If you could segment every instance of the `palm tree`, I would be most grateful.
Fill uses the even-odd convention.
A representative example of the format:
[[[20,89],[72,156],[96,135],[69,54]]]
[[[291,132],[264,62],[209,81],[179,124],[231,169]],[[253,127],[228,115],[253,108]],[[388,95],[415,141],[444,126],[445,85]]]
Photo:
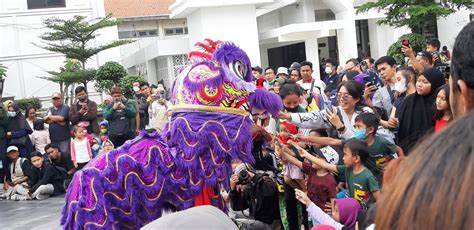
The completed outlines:
[[[4,79],[6,76],[7,71],[7,67],[2,65],[1,63],[0,66],[0,80],[4,80]]]

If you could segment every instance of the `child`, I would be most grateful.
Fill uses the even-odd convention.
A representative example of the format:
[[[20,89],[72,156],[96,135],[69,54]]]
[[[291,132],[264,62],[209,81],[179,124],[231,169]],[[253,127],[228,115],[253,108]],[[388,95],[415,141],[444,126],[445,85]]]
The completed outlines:
[[[361,208],[359,204],[355,199],[351,198],[338,199],[334,201],[334,209],[332,213],[332,218],[327,214],[320,208],[313,203],[304,192],[297,190],[295,193],[298,200],[302,203],[306,205],[309,215],[319,223],[333,227],[333,229],[341,230],[342,229],[356,229],[357,221],[359,214]]]
[[[305,183],[304,176],[300,169],[294,165],[289,163],[285,163],[283,172],[285,183],[289,185],[295,189],[299,189],[305,191]],[[289,122],[284,121],[280,123],[280,133],[277,137],[278,140],[282,145],[287,146],[289,145],[288,141],[292,141],[297,142],[296,140],[289,135],[297,135],[298,131],[297,127]],[[294,154],[295,153],[289,153]]]
[[[31,136],[31,140],[33,145],[37,151],[44,155],[45,151],[44,147],[51,142],[49,135],[49,132],[45,129],[44,122],[42,119],[36,119],[33,123],[33,128],[34,130]]]
[[[85,136],[85,129],[82,127],[78,126],[74,126],[73,129],[74,134],[74,138],[71,142],[71,159],[73,162],[76,169],[77,170],[79,170],[83,168],[92,158],[92,153],[89,141]]]
[[[101,141],[101,144],[107,140],[109,139],[108,134],[108,122],[105,120],[100,123],[100,132],[99,136]]]
[[[109,140],[105,140],[102,144],[102,149],[101,154],[102,154],[106,153],[105,154],[109,152],[113,149],[114,149],[114,147],[113,143]]]
[[[380,182],[381,180],[384,166],[390,159],[397,158],[396,150],[396,146],[380,136],[376,135],[377,129],[380,123],[380,119],[374,114],[365,112],[358,115],[355,119],[355,123],[354,138],[346,140],[342,140],[326,137],[305,137],[298,134],[298,138],[305,141],[334,146],[341,146],[350,141],[356,139],[365,142],[368,146],[368,153],[369,153],[366,165],[367,167],[378,180]]]
[[[302,162],[297,159],[290,154],[290,149],[283,147],[284,158],[290,163],[299,168],[308,175],[307,184],[307,192],[312,202],[313,202],[320,208],[324,210],[326,203],[330,203],[331,199],[336,198],[336,188],[337,184],[335,178],[327,169],[323,168],[316,164],[312,164],[307,162]],[[316,156],[321,159],[328,163],[332,156],[327,156],[323,154],[323,152],[317,150]],[[319,223],[314,220],[313,218],[313,223]],[[313,131],[311,135],[315,135]],[[334,164],[338,162],[332,163]]]
[[[450,109],[449,98],[450,94],[449,93],[449,85],[445,84],[438,89],[436,100],[435,124],[435,133],[440,132],[443,128],[447,126],[448,122],[452,121],[452,114]]]
[[[380,192],[378,183],[373,174],[363,165],[367,162],[368,154],[367,144],[359,140],[350,140],[345,143],[343,150],[344,154],[343,160],[345,165],[332,165],[323,160],[311,155],[307,151],[300,149],[300,155],[311,162],[320,166],[321,167],[333,172],[343,175],[345,177],[350,197],[356,199],[360,203],[364,210],[368,209],[369,205],[379,199]]]
[[[37,171],[38,182],[30,188],[26,197],[22,197],[17,200],[29,200],[36,199],[40,200],[45,199],[53,195],[57,195],[61,193],[65,192],[62,185],[63,181],[62,177],[59,171],[52,165],[45,161],[40,152],[35,151],[31,153],[31,162],[34,167]]]

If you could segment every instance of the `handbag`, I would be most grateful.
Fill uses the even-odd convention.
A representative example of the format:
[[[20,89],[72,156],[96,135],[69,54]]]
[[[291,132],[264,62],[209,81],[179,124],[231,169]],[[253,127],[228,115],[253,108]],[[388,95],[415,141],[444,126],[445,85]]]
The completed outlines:
[[[13,145],[20,148],[22,147],[25,147],[27,142],[28,136],[24,136],[19,138],[13,139],[9,142],[10,147],[11,146]]]

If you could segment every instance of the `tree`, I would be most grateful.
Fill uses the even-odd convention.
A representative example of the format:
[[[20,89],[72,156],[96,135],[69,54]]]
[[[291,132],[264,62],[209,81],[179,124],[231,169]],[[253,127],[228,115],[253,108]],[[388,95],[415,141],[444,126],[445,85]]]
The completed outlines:
[[[81,64],[82,70],[86,71],[85,64],[90,58],[102,51],[125,44],[132,42],[131,40],[114,40],[100,45],[94,46],[90,45],[92,41],[99,36],[98,30],[108,27],[119,25],[120,21],[111,19],[111,14],[105,17],[96,22],[87,21],[85,16],[76,15],[72,19],[66,20],[53,17],[49,18],[44,21],[45,26],[52,31],[47,32],[40,36],[43,41],[44,45],[37,45],[40,47],[53,52],[57,52],[65,54],[67,58],[78,60]],[[92,78],[83,78],[81,82],[87,89],[87,82],[94,79]]]
[[[59,72],[55,71],[47,71],[51,75],[47,77],[38,77],[52,82],[58,83],[60,86],[60,91],[64,98],[64,103],[69,104],[67,103],[72,102],[73,93],[72,92],[72,85],[79,83],[87,84],[86,82],[90,81],[90,79],[93,79],[96,74],[96,70],[92,69],[82,70],[81,63],[77,60],[68,58],[65,62],[65,65],[59,69]],[[71,92],[69,92],[69,87],[71,87]]]
[[[433,19],[435,20],[442,17],[446,17],[457,10],[463,8],[472,9],[473,5],[472,0],[377,0],[362,4],[357,10],[357,13],[366,12],[372,9],[376,9],[378,11],[384,11],[387,17],[378,21],[379,24],[386,24],[393,27],[400,27],[407,26],[411,29],[413,33],[422,33],[422,28]]]
[[[9,69],[5,66],[1,64],[0,65],[0,80],[3,80],[7,75],[7,69]]]
[[[387,55],[393,57],[396,61],[398,65],[406,66],[405,60],[405,56],[401,50],[402,46],[402,41],[405,39],[409,40],[410,44],[410,45],[413,49],[415,53],[422,51],[425,47],[426,39],[422,35],[413,33],[411,34],[406,34],[399,37],[397,41],[390,46],[387,52]]]
[[[120,80],[126,76],[127,76],[127,72],[123,66],[116,62],[110,61],[112,62],[107,62],[103,65],[97,70],[95,85],[96,86],[94,86],[97,91],[102,92],[110,93],[110,90],[115,86],[119,86]]]

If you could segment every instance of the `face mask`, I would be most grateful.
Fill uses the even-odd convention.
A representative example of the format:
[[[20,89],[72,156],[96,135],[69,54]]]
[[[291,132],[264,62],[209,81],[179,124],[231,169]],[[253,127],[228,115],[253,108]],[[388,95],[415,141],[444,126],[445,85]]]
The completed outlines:
[[[406,82],[405,80],[401,80],[401,81],[396,82],[394,88],[397,92],[402,93],[406,92],[407,89]]]
[[[358,140],[365,140],[363,139],[367,138],[366,129],[358,130],[360,129],[355,129],[354,132],[354,138],[356,138]]]
[[[325,73],[327,74],[331,74],[333,72],[331,67],[325,67]]]
[[[77,97],[79,101],[84,102],[87,98],[87,96],[81,96]]]
[[[7,114],[8,117],[15,117],[17,113],[15,112],[8,111]]]
[[[286,108],[285,106],[285,110],[291,113],[296,113],[298,110],[298,106],[294,107],[296,108]]]
[[[100,130],[102,134],[106,134],[107,133],[107,129],[102,129]]]
[[[134,92],[137,92],[141,89],[138,87],[134,86],[133,88]]]

